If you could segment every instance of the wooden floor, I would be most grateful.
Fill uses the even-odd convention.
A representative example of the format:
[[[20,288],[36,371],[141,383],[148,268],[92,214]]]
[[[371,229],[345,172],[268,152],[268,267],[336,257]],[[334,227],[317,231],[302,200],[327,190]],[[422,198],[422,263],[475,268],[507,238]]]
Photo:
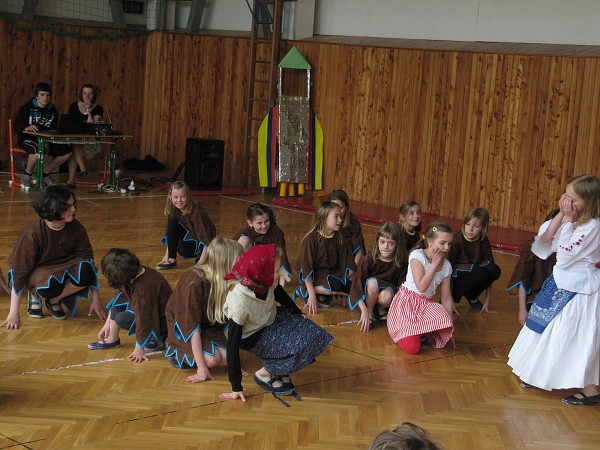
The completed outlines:
[[[173,369],[159,351],[147,363],[133,364],[126,357],[132,349],[134,340],[121,334],[122,348],[105,351],[89,351],[85,345],[94,340],[102,323],[87,316],[86,305],[81,305],[75,317],[65,321],[28,319],[22,304],[23,327],[16,331],[0,330],[0,449],[84,448],[95,449],[364,449],[376,434],[408,420],[426,429],[434,440],[445,449],[493,449],[512,448],[561,449],[600,449],[600,408],[563,406],[561,397],[573,391],[551,392],[521,389],[505,360],[518,331],[516,300],[503,291],[517,257],[508,253],[494,253],[503,270],[502,279],[494,285],[494,305],[502,314],[484,317],[461,303],[455,322],[456,349],[425,349],[419,356],[406,355],[395,346],[383,326],[363,335],[351,321],[357,314],[340,305],[314,316],[336,339],[316,363],[293,376],[304,401],[290,400],[291,408],[286,408],[247,378],[244,384],[248,402],[220,401],[217,394],[231,390],[224,368],[212,370],[215,380],[199,384],[184,383],[187,372]],[[89,232],[98,261],[110,246],[130,247],[145,264],[153,266],[164,253],[158,242],[164,229],[164,191],[143,192],[138,196],[97,193],[78,188],[78,216]],[[34,194],[8,188],[6,174],[0,178],[0,267],[8,271],[7,259],[23,223],[35,217],[30,203]],[[239,197],[210,196],[198,197],[214,220],[220,236],[231,236],[242,223],[248,202],[259,200],[271,201],[256,195]],[[312,214],[275,207],[281,228],[286,232],[290,260],[295,261],[301,236],[310,228]],[[173,285],[191,263],[180,261],[180,268],[164,273]],[[253,355],[243,354],[243,366],[251,372],[261,365]],[[372,244],[377,228],[365,224],[364,232],[368,247]],[[101,298],[106,305],[113,293],[101,278]],[[9,299],[4,292],[0,296],[0,317],[6,317]]]

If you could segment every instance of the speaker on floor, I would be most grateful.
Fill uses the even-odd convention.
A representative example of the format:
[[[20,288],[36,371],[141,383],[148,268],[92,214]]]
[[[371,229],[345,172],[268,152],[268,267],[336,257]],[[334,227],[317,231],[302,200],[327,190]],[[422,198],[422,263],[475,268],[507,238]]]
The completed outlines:
[[[224,141],[198,138],[187,138],[186,145],[186,152],[184,180],[192,190],[221,190],[222,186],[224,155]]]

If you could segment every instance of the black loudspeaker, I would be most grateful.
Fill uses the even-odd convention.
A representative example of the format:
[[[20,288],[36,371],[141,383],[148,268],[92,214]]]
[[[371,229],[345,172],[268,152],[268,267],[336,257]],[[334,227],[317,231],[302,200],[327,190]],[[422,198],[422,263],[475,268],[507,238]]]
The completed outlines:
[[[196,138],[187,138],[184,180],[192,190],[222,190],[224,154],[224,141]]]

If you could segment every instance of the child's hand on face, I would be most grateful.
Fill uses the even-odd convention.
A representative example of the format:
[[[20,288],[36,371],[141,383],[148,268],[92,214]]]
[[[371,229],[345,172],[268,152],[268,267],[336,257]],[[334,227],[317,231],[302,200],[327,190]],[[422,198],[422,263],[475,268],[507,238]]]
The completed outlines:
[[[443,252],[439,249],[435,247],[431,249],[432,261],[432,266],[438,267],[442,264],[444,259],[445,259],[445,253]]]
[[[572,222],[575,218],[577,214],[576,208],[573,204],[573,199],[566,194],[563,194],[559,202],[560,211],[562,212],[567,222],[571,221]]]

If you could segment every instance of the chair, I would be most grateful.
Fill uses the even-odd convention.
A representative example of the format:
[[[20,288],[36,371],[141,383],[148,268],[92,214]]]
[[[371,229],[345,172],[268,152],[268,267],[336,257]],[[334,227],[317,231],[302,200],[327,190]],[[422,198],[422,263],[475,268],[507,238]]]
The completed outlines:
[[[9,184],[16,187],[21,187],[21,182],[16,180],[15,176],[14,157],[15,153],[20,153],[27,156],[27,152],[17,147],[13,147],[13,135],[12,120],[10,119],[8,120],[9,142],[10,164],[11,180],[9,180]]]

